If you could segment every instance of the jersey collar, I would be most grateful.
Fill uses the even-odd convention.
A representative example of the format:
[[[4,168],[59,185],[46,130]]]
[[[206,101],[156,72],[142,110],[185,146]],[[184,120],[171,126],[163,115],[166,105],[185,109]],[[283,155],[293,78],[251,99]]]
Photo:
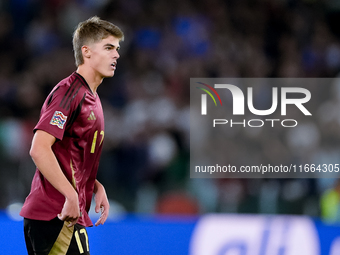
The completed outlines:
[[[75,71],[74,74],[75,75],[81,80],[83,85],[88,88],[88,89],[91,93],[92,95],[93,93],[91,89],[86,81],[83,76],[78,73]]]

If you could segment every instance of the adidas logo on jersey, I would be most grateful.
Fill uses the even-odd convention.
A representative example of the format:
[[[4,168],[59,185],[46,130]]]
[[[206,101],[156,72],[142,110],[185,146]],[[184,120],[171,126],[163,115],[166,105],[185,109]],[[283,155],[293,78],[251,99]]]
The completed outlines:
[[[91,111],[90,116],[89,114],[88,120],[96,120],[96,118],[93,111]]]

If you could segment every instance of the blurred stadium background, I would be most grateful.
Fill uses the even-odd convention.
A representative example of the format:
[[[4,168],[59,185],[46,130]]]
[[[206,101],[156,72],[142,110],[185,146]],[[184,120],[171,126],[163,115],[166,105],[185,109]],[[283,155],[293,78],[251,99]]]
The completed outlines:
[[[195,77],[336,77],[340,70],[340,1],[334,0],[163,0],[0,0],[0,181],[1,234],[11,229],[19,235],[16,240],[24,247],[21,226],[16,214],[28,193],[35,168],[28,154],[32,135],[32,130],[38,119],[41,106],[46,96],[55,84],[75,70],[72,48],[72,33],[77,23],[95,15],[112,22],[121,27],[125,34],[115,77],[104,81],[98,90],[103,104],[106,121],[105,142],[98,178],[105,186],[112,205],[111,223],[106,228],[113,236],[119,225],[134,234],[134,229],[145,229],[137,233],[148,237],[153,233],[165,233],[172,225],[174,240],[182,240],[183,250],[188,249],[191,232],[201,215],[210,213],[271,215],[282,214],[307,216],[317,222],[320,217],[320,200],[323,193],[333,187],[334,179],[189,179],[189,148],[190,125],[189,120],[189,78]],[[340,86],[335,84],[329,87],[315,86],[311,89],[312,95],[317,95],[315,109],[315,124],[305,123],[297,133],[285,133],[275,142],[268,141],[260,135],[253,139],[253,144],[264,157],[271,158],[275,164],[275,152],[270,149],[279,146],[287,152],[286,158],[315,155],[327,162],[337,162],[340,157],[340,115],[337,110],[340,103]],[[133,254],[187,254],[181,250],[171,253],[171,241],[166,242],[162,243],[168,252],[148,251]],[[230,144],[238,143],[240,150],[247,147],[240,134],[230,138]],[[154,215],[192,215],[163,221]],[[257,96],[258,103],[267,94],[259,92]],[[160,234],[154,234],[154,240],[161,240]],[[294,152],[312,148],[302,154]],[[144,215],[141,221],[136,215]],[[140,243],[148,243],[142,237]],[[294,143],[298,137],[300,144]],[[13,225],[6,225],[9,220]]]

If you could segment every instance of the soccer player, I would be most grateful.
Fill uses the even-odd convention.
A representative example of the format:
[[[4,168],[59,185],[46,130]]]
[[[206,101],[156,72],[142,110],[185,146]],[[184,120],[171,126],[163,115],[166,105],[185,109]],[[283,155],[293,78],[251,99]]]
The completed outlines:
[[[104,187],[96,178],[104,135],[104,118],[101,103],[96,90],[104,78],[113,76],[119,56],[119,43],[124,37],[123,32],[116,26],[97,17],[93,17],[78,24],[73,36],[73,46],[77,70],[68,77],[59,82],[52,90],[43,104],[39,121],[35,127],[30,154],[37,168],[33,179],[30,193],[26,199],[20,214],[24,219],[24,230],[26,245],[29,254],[89,254],[89,250],[87,234],[85,227],[93,226],[88,214],[93,193],[95,201],[95,211],[102,214],[95,225],[103,224],[107,219],[109,211],[109,204]]]

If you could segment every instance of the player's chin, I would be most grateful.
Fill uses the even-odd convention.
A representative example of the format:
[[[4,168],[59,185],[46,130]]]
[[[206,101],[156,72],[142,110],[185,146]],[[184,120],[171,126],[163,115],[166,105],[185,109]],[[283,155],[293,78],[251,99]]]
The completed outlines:
[[[106,78],[108,78],[113,77],[115,72],[113,71],[109,71],[111,72],[107,72],[104,76]]]

